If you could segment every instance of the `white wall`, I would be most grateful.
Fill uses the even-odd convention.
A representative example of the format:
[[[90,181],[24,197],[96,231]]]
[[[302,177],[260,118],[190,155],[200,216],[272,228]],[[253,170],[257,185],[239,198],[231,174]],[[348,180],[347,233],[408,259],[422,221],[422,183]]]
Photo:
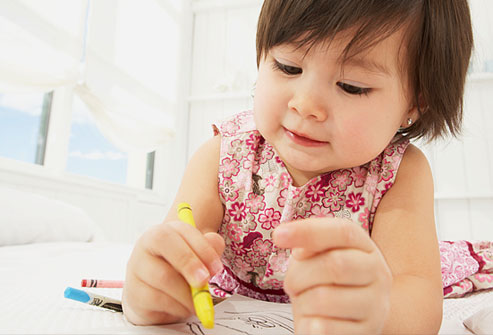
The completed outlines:
[[[189,134],[188,153],[193,153],[197,147],[212,135],[211,124],[228,116],[252,107],[253,84],[256,78],[256,60],[255,45],[256,23],[262,2],[256,0],[246,1],[232,1],[226,2],[205,0],[193,1],[192,9],[194,14],[193,47],[191,70],[192,68],[190,91],[188,98],[190,118],[188,130]]]
[[[493,239],[493,220],[491,213],[493,206],[493,73],[484,73],[487,67],[485,62],[489,59],[493,62],[493,43],[490,38],[493,27],[490,22],[493,17],[493,0],[470,0],[476,37],[476,49],[472,64],[475,72],[469,76],[466,88],[464,130],[463,136],[458,140],[419,146],[423,148],[431,164],[435,180],[436,220],[440,238],[445,240],[466,239]],[[188,153],[189,155],[202,143],[212,135],[210,124],[214,121],[248,108],[252,108],[252,101],[250,97],[256,74],[255,51],[255,34],[257,17],[262,1],[258,0],[217,1],[211,0],[194,0],[192,4],[194,19],[194,38],[192,62],[191,88],[188,100],[190,120],[188,131],[189,135]]]
[[[441,238],[454,240],[467,238],[474,239],[493,239],[493,220],[491,213],[493,205],[493,73],[488,74],[472,74],[469,78],[466,86],[463,135],[459,138],[423,147],[430,161],[433,171],[435,184],[436,216],[438,228]]]

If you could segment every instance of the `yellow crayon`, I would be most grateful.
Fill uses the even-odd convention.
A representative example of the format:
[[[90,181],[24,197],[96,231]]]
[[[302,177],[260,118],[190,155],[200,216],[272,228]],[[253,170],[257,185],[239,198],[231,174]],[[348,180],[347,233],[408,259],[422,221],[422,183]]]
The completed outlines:
[[[214,327],[214,311],[212,298],[210,294],[208,285],[207,284],[202,287],[198,288],[191,287],[191,291],[195,309],[197,316],[201,322],[204,327],[209,329]],[[191,208],[188,203],[180,203],[177,208],[178,217],[182,221],[195,227],[196,227]]]

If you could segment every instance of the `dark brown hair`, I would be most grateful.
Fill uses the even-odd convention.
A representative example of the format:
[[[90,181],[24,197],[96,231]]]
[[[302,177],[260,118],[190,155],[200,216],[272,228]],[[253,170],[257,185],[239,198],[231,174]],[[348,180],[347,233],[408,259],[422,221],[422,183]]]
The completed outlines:
[[[459,134],[462,121],[464,85],[473,43],[471,21],[467,0],[265,0],[259,18],[257,30],[257,65],[272,47],[285,43],[294,43],[299,47],[305,46],[309,48],[315,44],[330,42],[337,34],[350,28],[355,30],[354,36],[346,46],[342,56],[343,61],[373,46],[405,26],[406,30],[404,44],[406,56],[402,63],[409,79],[408,85],[414,97],[414,104],[419,107],[420,117],[414,124],[401,132],[408,138],[426,138],[430,140],[444,135],[448,132],[455,136]]]

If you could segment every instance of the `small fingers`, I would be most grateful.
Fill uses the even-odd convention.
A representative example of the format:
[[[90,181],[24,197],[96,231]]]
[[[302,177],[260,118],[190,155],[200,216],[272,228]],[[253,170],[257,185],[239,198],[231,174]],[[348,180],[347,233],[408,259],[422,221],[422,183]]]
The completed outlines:
[[[218,234],[210,233],[205,236],[195,228],[182,222],[173,222],[169,224],[164,224],[152,227],[138,241],[127,264],[127,272],[123,295],[123,305],[125,314],[132,323],[144,325],[145,324],[168,323],[180,320],[194,313],[194,308],[189,284],[199,287],[206,283],[210,275],[222,269],[222,264],[219,257],[224,248],[224,242]]]
[[[367,232],[357,224],[340,219],[328,218],[312,218],[296,221],[283,223],[276,228],[273,234],[274,243],[279,247],[284,248],[302,248],[314,253],[337,248],[350,248],[359,249],[366,252],[370,252],[374,250],[375,246],[373,242],[369,237]]]
[[[294,258],[290,260],[289,266],[284,283],[284,290],[292,297],[296,296],[306,290],[319,285],[340,285],[363,286],[369,285],[372,281],[374,277],[375,260],[371,255],[356,249],[336,249],[331,251],[318,254],[310,258],[299,261]]]
[[[166,294],[175,300],[181,302],[192,314],[194,309],[192,302],[190,287],[182,275],[163,259],[149,254],[143,254],[136,263],[133,268],[134,275],[139,281],[148,286],[150,286],[159,291]]]
[[[189,308],[185,306],[175,299],[165,293],[150,286],[136,278],[127,278],[124,289],[123,300],[123,307],[124,313],[128,320],[133,323],[139,325],[159,324],[175,322],[189,317],[192,313]],[[131,282],[132,289],[127,289],[127,282]]]
[[[340,334],[365,334],[363,335],[372,334],[377,334],[378,331],[372,332],[367,329],[363,323],[355,321],[335,318],[313,317],[300,317],[295,324],[295,334],[311,335]]]
[[[315,316],[342,319],[346,319],[354,321],[361,321],[368,317],[372,302],[367,298],[368,292],[368,287],[356,286],[358,287],[338,286],[329,285],[327,286],[318,286],[305,291],[301,294],[291,299],[292,303],[297,306],[297,314],[304,316]]]
[[[222,270],[223,266],[218,255],[214,249],[207,241],[199,230],[185,223],[178,221],[175,221],[164,224],[152,234],[146,235],[152,240],[147,243],[150,247],[151,253],[162,257],[178,271],[187,281],[191,285],[195,287],[202,287],[212,275]]]
[[[211,246],[215,250],[218,255],[222,255],[224,251],[225,247],[225,243],[223,237],[222,237],[218,234],[213,232],[209,232],[204,234],[204,238],[206,238],[206,239]]]

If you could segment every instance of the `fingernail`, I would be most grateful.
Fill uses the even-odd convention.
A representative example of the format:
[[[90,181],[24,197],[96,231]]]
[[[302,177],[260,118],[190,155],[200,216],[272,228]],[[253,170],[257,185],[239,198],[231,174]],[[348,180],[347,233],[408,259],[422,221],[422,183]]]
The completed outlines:
[[[202,268],[199,268],[199,269],[195,271],[194,278],[195,278],[195,282],[193,286],[198,286],[206,281],[209,276],[209,272]]]
[[[211,265],[214,274],[216,274],[223,270],[223,265],[221,261],[220,260],[216,260],[212,263],[212,267]]]

